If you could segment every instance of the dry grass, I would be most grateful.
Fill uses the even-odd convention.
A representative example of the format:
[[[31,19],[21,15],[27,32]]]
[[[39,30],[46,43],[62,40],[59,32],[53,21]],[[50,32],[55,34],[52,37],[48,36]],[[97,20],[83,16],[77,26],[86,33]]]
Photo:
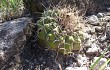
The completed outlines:
[[[81,23],[82,19],[82,16],[79,16],[80,11],[77,11],[79,10],[74,7],[72,9],[69,5],[68,7],[66,6],[62,8],[61,7],[56,9],[58,9],[59,16],[58,14],[58,22],[61,26],[63,30],[64,30],[68,33],[72,33],[78,31],[82,29],[82,24],[83,26],[84,28],[84,26],[82,22]]]

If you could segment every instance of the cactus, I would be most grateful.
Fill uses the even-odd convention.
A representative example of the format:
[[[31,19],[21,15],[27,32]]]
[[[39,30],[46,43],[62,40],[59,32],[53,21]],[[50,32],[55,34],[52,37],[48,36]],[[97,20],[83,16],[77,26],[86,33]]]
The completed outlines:
[[[72,32],[68,34],[67,31],[62,28],[62,24],[61,26],[58,21],[60,20],[56,20],[61,16],[58,15],[60,15],[58,10],[50,10],[48,11],[44,11],[40,20],[39,19],[37,23],[38,25],[38,39],[39,41],[43,41],[44,44],[45,42],[45,46],[51,50],[56,50],[56,52],[59,48],[59,52],[64,54],[68,54],[75,50],[80,50],[81,46],[81,43],[83,39],[83,35],[78,32]]]

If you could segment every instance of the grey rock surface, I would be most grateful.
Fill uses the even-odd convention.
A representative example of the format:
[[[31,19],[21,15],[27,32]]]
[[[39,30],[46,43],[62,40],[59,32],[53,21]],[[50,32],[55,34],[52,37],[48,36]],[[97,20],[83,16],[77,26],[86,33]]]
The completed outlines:
[[[102,13],[98,13],[97,16],[99,18],[103,17],[105,15]]]
[[[96,43],[92,43],[94,44],[91,44],[91,48],[88,49],[86,53],[89,54],[91,54],[98,53],[98,52],[100,49]]]
[[[89,24],[94,25],[98,25],[99,24],[99,20],[97,16],[93,15],[92,15],[88,17],[87,20]]]
[[[2,68],[2,67],[9,58],[20,51],[23,47],[25,44],[27,37],[28,36],[31,34],[31,29],[30,31],[31,27],[32,23],[31,25],[31,19],[26,17],[22,17],[24,18],[19,18],[11,21],[3,22],[5,23],[0,23],[1,24],[0,27],[0,68]]]
[[[110,11],[110,7],[109,8],[108,6],[107,11]]]

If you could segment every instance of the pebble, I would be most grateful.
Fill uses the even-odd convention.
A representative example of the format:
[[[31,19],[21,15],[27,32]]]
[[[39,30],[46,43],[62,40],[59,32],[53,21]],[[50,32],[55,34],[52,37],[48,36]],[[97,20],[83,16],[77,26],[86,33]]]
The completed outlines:
[[[92,38],[90,38],[85,42],[84,46],[86,47],[90,47],[90,49],[93,41],[94,43],[95,39],[91,37]]]
[[[4,60],[5,59],[4,56],[4,52],[2,51],[0,51],[0,59]]]
[[[101,37],[99,40],[100,42],[104,42],[107,38],[107,35],[105,34],[102,36]]]
[[[108,58],[110,58],[110,51],[109,51],[105,53],[105,57]],[[108,48],[108,50],[109,50],[109,49]],[[109,63],[109,65],[110,65],[110,64]]]
[[[64,70],[88,70],[88,68],[86,67],[68,67]]]
[[[103,16],[105,17],[101,18],[101,21],[104,22],[108,22],[110,20],[110,16]]]
[[[97,16],[99,18],[103,17],[105,15],[102,13],[98,13]]]
[[[94,34],[95,32],[95,28],[87,27],[85,27],[84,32],[88,33],[89,34]]]
[[[78,59],[78,64],[79,66],[83,66],[87,64],[87,57],[81,57],[81,59]]]
[[[107,8],[107,11],[110,11],[110,8]]]
[[[95,27],[95,32],[99,32],[97,33],[102,32],[103,28],[102,30],[102,27],[98,26]]]
[[[99,20],[97,16],[95,15],[91,15],[93,16],[89,16],[87,19],[88,23],[92,25],[98,25],[99,24]]]
[[[87,33],[83,33],[84,39],[90,39],[91,37],[91,35]]]
[[[106,67],[105,70],[110,70],[110,67]]]
[[[107,24],[106,36],[109,41],[110,39],[110,23]]]
[[[91,44],[91,48],[87,48],[89,49],[85,52],[88,54],[92,54],[97,53],[100,49],[96,43],[92,43],[94,44]]]

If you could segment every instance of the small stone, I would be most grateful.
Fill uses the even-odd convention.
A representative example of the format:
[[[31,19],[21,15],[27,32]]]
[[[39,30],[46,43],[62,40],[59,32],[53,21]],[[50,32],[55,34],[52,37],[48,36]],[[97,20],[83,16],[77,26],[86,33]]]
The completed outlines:
[[[91,47],[92,42],[96,41],[95,40],[95,39],[91,37],[91,38],[88,39],[84,45],[86,47]]]
[[[110,20],[110,16],[105,16],[100,20],[103,22],[108,22]]]
[[[68,67],[64,70],[88,70],[88,68],[86,67]]]
[[[110,30],[107,30],[106,33],[106,37],[109,41],[110,39]]]
[[[106,67],[105,70],[110,70],[110,67]]]
[[[104,63],[108,61],[107,60],[106,58],[101,58],[99,61],[95,66],[93,69],[94,70],[99,70]],[[94,57],[93,61],[93,65],[97,60],[98,59],[101,57]],[[106,64],[106,66],[107,66],[107,65]]]
[[[0,53],[0,59],[4,60],[4,52],[2,50]]]
[[[91,35],[87,33],[83,33],[84,39],[90,39],[91,37]]]
[[[110,58],[110,52],[107,52],[105,55],[106,58]]]
[[[102,30],[102,27],[98,26],[95,27],[95,32],[99,32],[97,33],[102,32],[103,28]]]
[[[107,8],[107,11],[110,11],[110,8]]]
[[[92,43],[94,44],[91,44],[91,48],[90,48],[85,52],[88,54],[92,54],[97,53],[100,49],[96,43]]]
[[[95,34],[95,28],[92,28],[91,32],[89,33],[91,34]]]
[[[106,33],[105,35],[101,36],[100,40],[98,41],[103,42],[107,39],[107,37]]]
[[[64,70],[73,70],[73,67],[68,67]]]
[[[105,12],[104,15],[106,16],[110,16],[110,12]]]
[[[98,13],[97,16],[99,18],[103,17],[105,15],[102,13]]]
[[[90,15],[87,19],[88,23],[92,25],[98,25],[99,24],[99,20],[97,16],[93,15],[91,17]]]
[[[84,32],[88,33],[89,34],[94,34],[95,32],[95,28],[87,27],[85,27]]]
[[[82,58],[78,59],[78,64],[79,66],[83,66],[87,64],[87,57],[80,57]]]
[[[18,53],[16,56],[15,54],[15,60],[20,63],[21,61]]]

